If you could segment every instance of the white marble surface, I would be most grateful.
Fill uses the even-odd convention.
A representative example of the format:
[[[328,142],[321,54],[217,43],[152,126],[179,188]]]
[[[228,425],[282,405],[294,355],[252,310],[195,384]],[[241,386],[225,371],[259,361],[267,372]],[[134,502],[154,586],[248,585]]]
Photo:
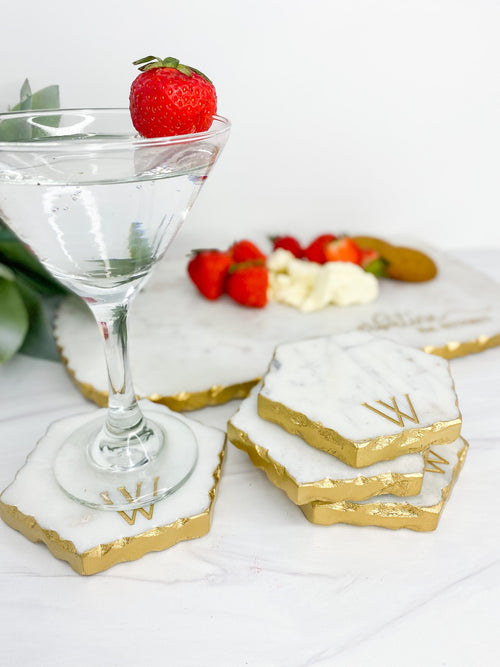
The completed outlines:
[[[380,297],[372,303],[344,308],[332,306],[319,311],[305,314],[284,304],[270,303],[263,309],[243,308],[224,296],[214,302],[202,298],[186,276],[186,257],[177,261],[168,256],[157,265],[150,280],[132,303],[129,329],[130,359],[137,393],[143,397],[154,395],[171,396],[181,392],[205,391],[214,385],[227,386],[254,380],[265,373],[276,345],[285,342],[358,330],[379,334],[394,341],[420,348],[427,346],[441,347],[451,342],[468,342],[483,336],[487,339],[500,333],[500,287],[477,272],[473,273],[451,256],[432,248],[427,250],[438,264],[439,274],[435,279],[424,283],[401,283],[397,281],[380,281]],[[107,379],[98,330],[90,313],[80,301],[68,299],[61,308],[57,324],[58,343],[80,382],[88,383],[100,391],[107,391]],[[417,241],[412,246],[428,249]]]
[[[465,465],[436,532],[424,534],[347,526],[316,527],[249,462],[247,455],[230,446],[210,535],[87,578],[75,574],[66,563],[54,559],[43,545],[33,544],[0,522],[0,575],[1,586],[0,665],[30,667],[87,667],[91,665],[147,667],[158,664],[192,667],[211,665],[225,667],[349,667],[361,665],[448,667],[498,664],[500,660],[498,625],[500,590],[500,547],[498,481],[500,466],[500,348],[450,362],[464,421],[463,434],[471,445]],[[0,417],[1,487],[8,485],[35,442],[51,421],[78,412],[96,410],[76,392],[61,365],[19,357],[0,368]],[[500,253],[484,251],[462,256],[500,280]],[[235,404],[201,411],[197,416],[209,425],[222,425],[236,408]]]
[[[233,426],[245,433],[256,446],[266,449],[269,455],[278,465],[282,465],[300,485],[327,479],[334,480],[347,480],[362,477],[368,478],[378,476],[388,472],[422,474],[424,466],[424,456],[418,453],[400,456],[390,461],[382,461],[366,467],[354,469],[328,453],[307,445],[301,437],[292,434],[276,424],[260,418],[257,412],[257,396],[262,384],[255,386],[250,395],[241,403],[237,413],[230,419]]]
[[[155,503],[153,513],[146,507],[148,516],[126,511],[127,516],[135,518],[129,525],[118,512],[93,509],[72,501],[60,488],[53,474],[54,459],[62,444],[71,433],[84,423],[88,417],[85,413],[53,422],[14,480],[1,495],[2,503],[16,507],[25,515],[34,517],[40,527],[57,532],[60,539],[72,541],[79,555],[101,544],[106,544],[125,538],[133,537],[171,524],[180,519],[188,519],[208,511],[210,503],[210,493],[214,486],[214,475],[220,463],[220,455],[224,447],[225,435],[220,429],[216,429],[178,415],[179,420],[191,427],[199,443],[197,465],[185,483],[170,497]],[[153,412],[172,414],[167,408],[142,401],[142,408]],[[109,489],[108,496],[115,502],[123,501],[116,489]],[[135,489],[130,487],[129,492],[134,493]]]
[[[276,349],[263,383],[260,395],[336,432],[345,438],[356,442],[369,440],[385,435],[402,433],[410,428],[427,427],[437,423],[458,420],[460,416],[448,362],[440,357],[364,332],[316,338],[279,345]],[[393,405],[397,405],[410,418],[398,417]]]

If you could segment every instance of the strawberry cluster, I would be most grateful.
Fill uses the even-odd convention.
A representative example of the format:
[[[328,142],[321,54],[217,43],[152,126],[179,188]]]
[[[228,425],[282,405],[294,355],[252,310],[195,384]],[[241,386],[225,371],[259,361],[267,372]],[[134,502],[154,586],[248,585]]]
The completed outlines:
[[[346,236],[338,237],[332,234],[323,234],[318,236],[307,246],[303,248],[295,237],[290,236],[272,237],[274,251],[280,247],[290,252],[297,258],[323,264],[330,261],[340,261],[353,263],[363,267],[364,269],[380,275],[381,266],[375,266],[374,262],[380,261],[380,255],[375,250],[362,248],[351,238]]]
[[[189,276],[201,294],[209,300],[216,300],[224,293],[240,305],[257,308],[263,308],[267,303],[268,275],[265,263],[266,257],[257,246],[248,240],[242,240],[233,244],[228,250],[206,249],[194,251],[193,256],[189,262],[187,268]]]
[[[228,250],[206,249],[193,251],[193,256],[188,265],[188,274],[200,293],[209,300],[215,300],[225,294],[241,305],[257,308],[261,308],[267,305],[269,280],[268,271],[266,267],[266,255],[251,241],[244,239],[233,244]],[[332,234],[322,234],[314,239],[308,246],[303,247],[295,237],[289,236],[272,237],[273,251],[280,249],[288,250],[298,259],[323,264],[334,261],[349,262],[360,266],[366,271],[379,276],[384,276],[384,262],[377,251],[363,249],[350,237],[338,237]]]

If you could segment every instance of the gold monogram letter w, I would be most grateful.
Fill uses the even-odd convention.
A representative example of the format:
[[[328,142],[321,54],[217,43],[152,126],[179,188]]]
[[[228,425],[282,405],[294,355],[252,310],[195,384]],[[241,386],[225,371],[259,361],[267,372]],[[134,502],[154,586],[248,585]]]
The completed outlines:
[[[148,520],[152,520],[154,508],[154,502],[150,506],[148,511],[142,507],[133,509],[130,517],[125,511],[118,511],[118,514],[130,525],[134,525],[135,523],[138,512]],[[126,499],[131,504],[135,499],[130,494],[125,487],[119,487],[118,490]],[[108,492],[101,492],[101,496],[106,504],[110,505],[114,504],[110,497]],[[159,477],[154,478],[154,492],[153,494],[156,498]],[[137,483],[136,498],[140,495],[142,483]]]
[[[395,397],[392,397],[392,405],[380,400],[375,401],[385,408],[391,411],[396,416],[392,416],[372,406],[367,403],[363,403],[362,405],[388,420],[400,426],[404,426],[404,418],[418,424],[419,421],[414,408],[411,402],[409,395],[405,394],[409,408],[411,412],[411,415],[404,412],[399,408]]]

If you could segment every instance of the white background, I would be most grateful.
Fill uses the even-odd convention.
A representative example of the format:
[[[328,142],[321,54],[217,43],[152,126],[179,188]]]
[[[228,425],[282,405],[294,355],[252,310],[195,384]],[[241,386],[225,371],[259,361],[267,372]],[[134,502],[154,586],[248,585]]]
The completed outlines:
[[[28,76],[34,90],[56,82],[60,85],[62,106],[127,106],[129,87],[137,72],[130,62],[145,55],[174,56],[201,69],[216,83],[220,113],[232,119],[233,131],[228,145],[173,247],[180,253],[195,247],[224,245],[245,235],[260,241],[267,235],[295,231],[304,243],[320,232],[358,232],[384,236],[410,235],[444,248],[500,247],[500,3],[494,0],[389,0],[235,1],[103,0],[10,3],[0,29],[0,107],[15,103],[21,83]]]

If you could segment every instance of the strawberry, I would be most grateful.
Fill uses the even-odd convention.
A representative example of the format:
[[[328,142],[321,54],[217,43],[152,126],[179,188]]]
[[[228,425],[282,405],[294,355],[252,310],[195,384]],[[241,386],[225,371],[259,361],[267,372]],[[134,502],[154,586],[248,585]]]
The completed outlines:
[[[227,253],[217,250],[212,250],[211,249],[194,251],[194,255],[188,264],[187,270],[190,277],[193,282],[203,296],[210,300],[215,300],[221,296],[224,291],[224,285],[229,268],[232,263],[232,259]]]
[[[209,79],[195,68],[182,65],[176,57],[163,59],[148,56],[132,63],[140,66],[141,74],[133,81],[130,92],[130,111],[134,128],[143,136],[149,138],[203,132],[210,128],[217,105],[216,91]]]
[[[354,241],[354,240],[348,237],[344,237],[332,241],[326,245],[324,249],[325,255],[328,261],[335,261],[350,262],[359,265],[361,262],[362,252],[358,245]]]
[[[226,282],[226,292],[233,300],[242,305],[257,308],[263,308],[267,303],[268,275],[266,267],[262,263],[246,262],[245,263],[233,265],[230,270]]]
[[[325,253],[325,248],[327,244],[337,239],[337,236],[330,234],[325,234],[317,237],[313,241],[304,251],[303,256],[310,261],[312,261],[323,265],[327,260]]]
[[[290,252],[297,258],[302,258],[304,252],[300,244],[297,239],[291,236],[282,236],[280,237],[272,237],[271,240],[273,243],[273,251],[281,248]]]
[[[232,257],[235,264],[258,260],[262,262],[267,258],[255,244],[248,240],[244,239],[233,244],[228,252]]]

